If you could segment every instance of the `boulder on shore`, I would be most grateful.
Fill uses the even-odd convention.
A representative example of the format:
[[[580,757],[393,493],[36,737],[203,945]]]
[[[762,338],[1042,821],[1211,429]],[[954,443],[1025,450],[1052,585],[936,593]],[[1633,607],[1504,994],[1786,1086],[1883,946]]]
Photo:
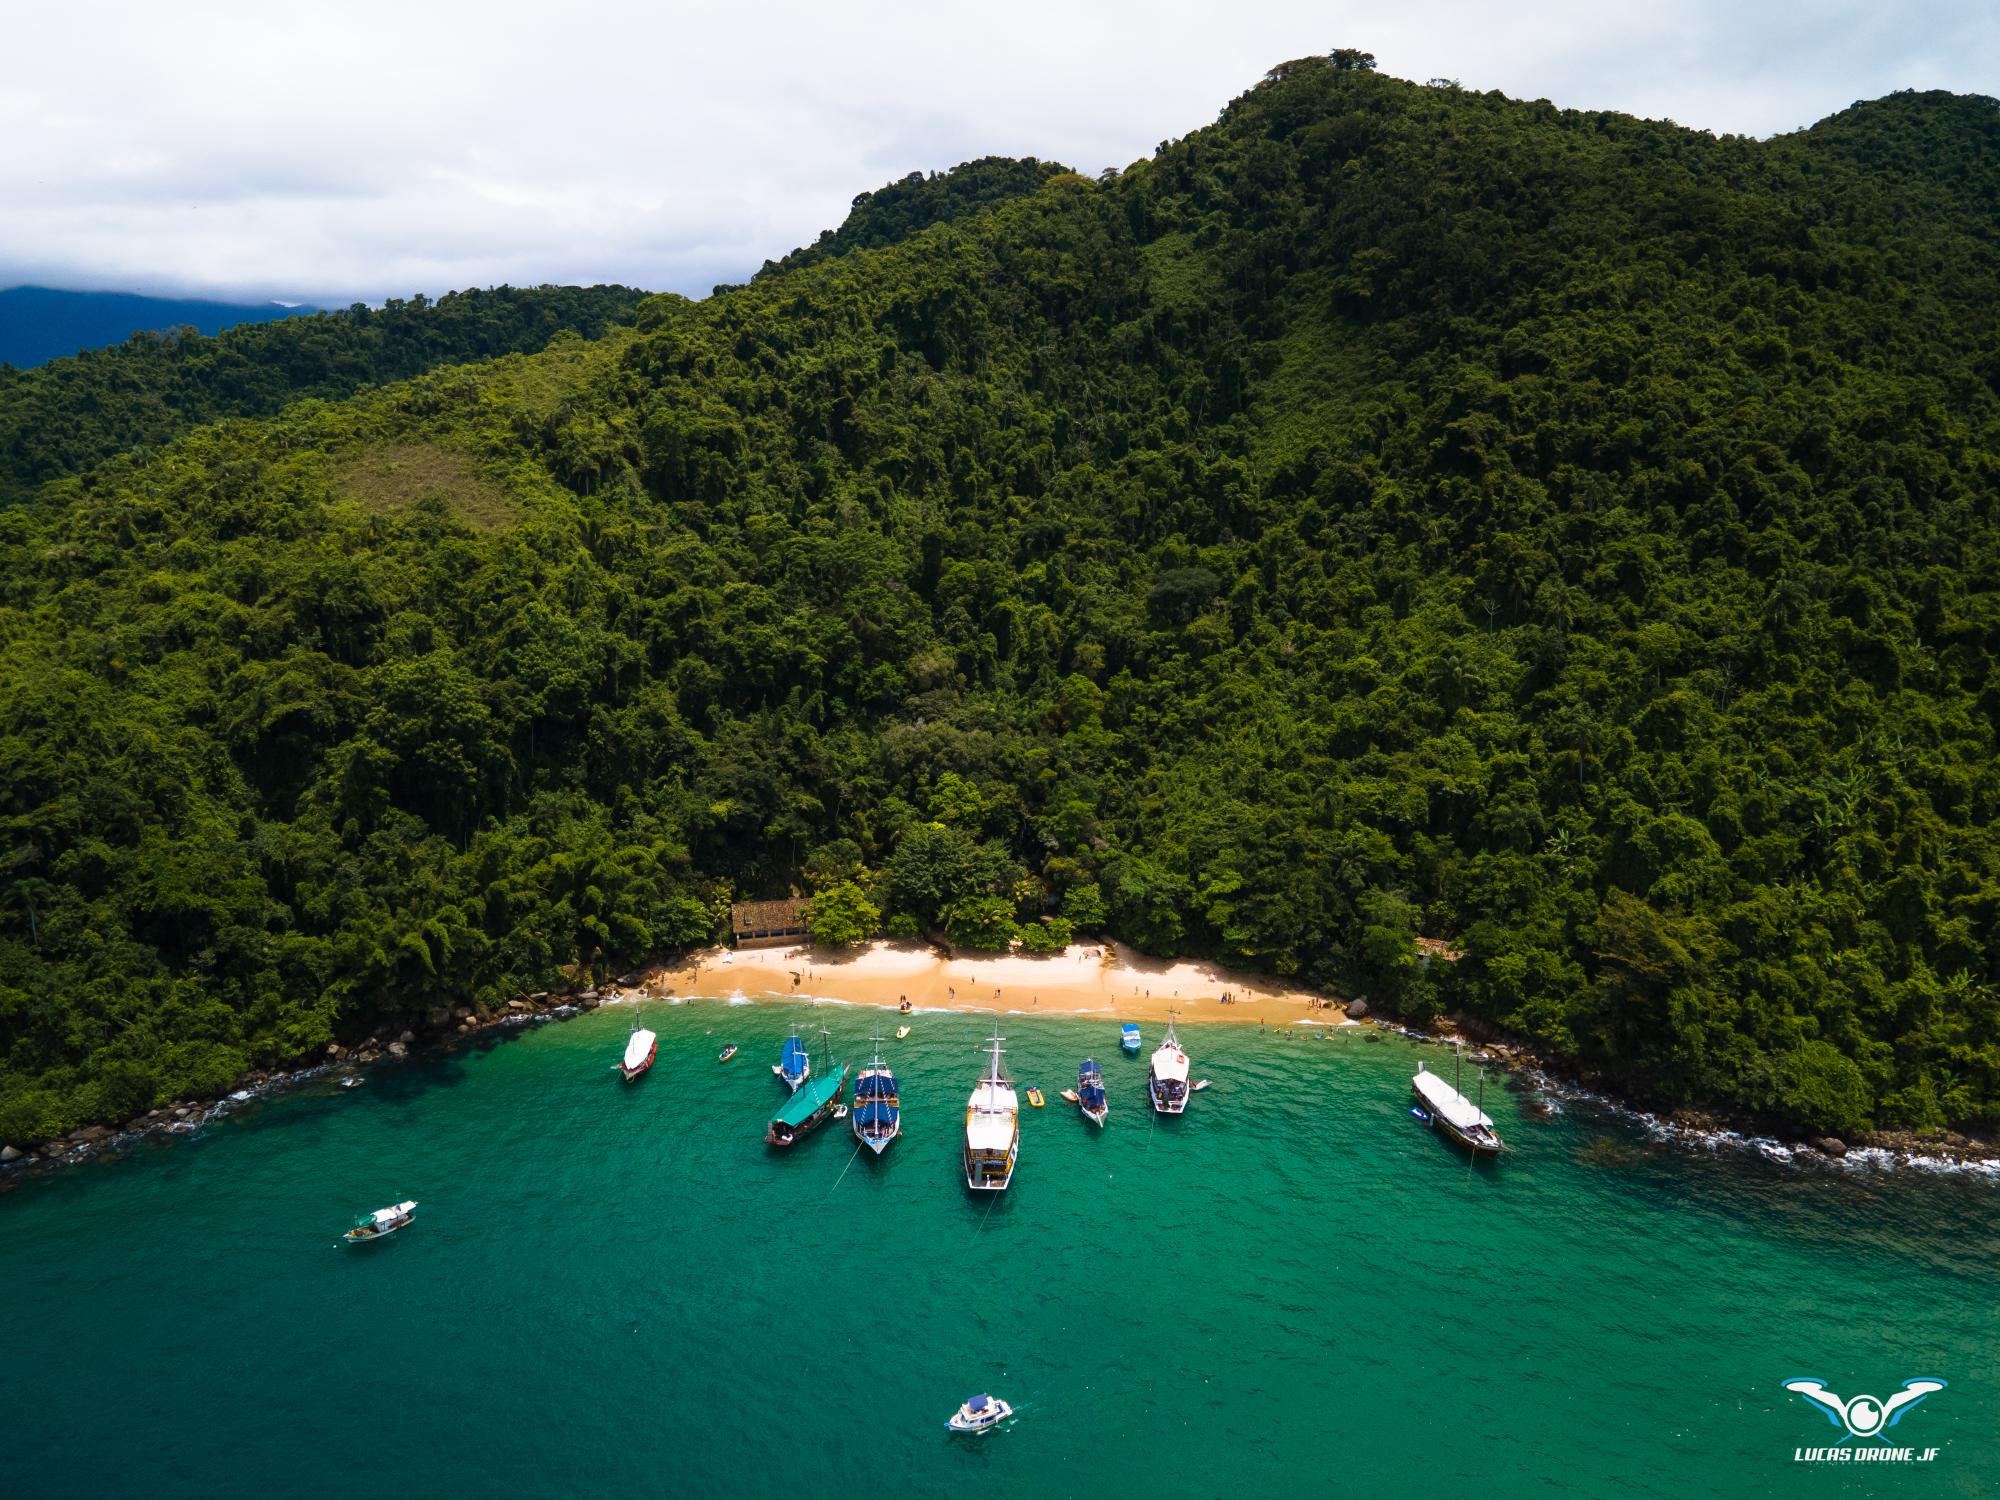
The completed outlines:
[[[12,1145],[8,1145],[0,1149],[0,1163],[10,1163],[20,1159],[24,1153],[18,1148]]]
[[[470,1020],[474,1014],[473,1010],[467,1006],[459,1006],[451,1013],[460,1021]]]
[[[508,1002],[508,1009],[520,1012],[526,1012],[533,1009],[532,1003],[524,999],[516,999]]]
[[[390,1055],[397,1058],[403,1058],[407,1052],[407,1045],[399,1040],[390,1044],[388,1050]]]
[[[1346,1014],[1351,1018],[1359,1018],[1365,1016],[1369,1010],[1366,1000],[1361,998],[1357,998],[1347,1003],[1346,1008]]]
[[[1823,1153],[1831,1157],[1839,1158],[1845,1156],[1847,1152],[1847,1147],[1844,1142],[1837,1138],[1829,1136],[1822,1138],[1815,1142],[1816,1147]]]

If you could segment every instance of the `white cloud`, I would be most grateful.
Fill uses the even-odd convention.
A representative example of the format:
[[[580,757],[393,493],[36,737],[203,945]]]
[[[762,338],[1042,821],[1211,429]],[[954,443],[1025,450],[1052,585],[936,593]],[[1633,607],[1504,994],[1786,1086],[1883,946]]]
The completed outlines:
[[[1619,109],[1715,130],[1769,135],[1902,86],[1991,92],[2000,66],[2000,8],[1980,0],[1623,3],[1412,0],[1404,4],[1020,1],[1008,7],[879,1],[716,5],[351,0],[343,6],[76,0],[12,14],[0,67],[0,285],[21,281],[343,301],[498,282],[611,280],[694,292],[747,273],[841,219],[853,194],[914,169],[943,169],[976,154],[1043,155],[1095,173],[1202,125],[1273,63],[1347,44],[1374,50],[1384,71],[1589,108]]]

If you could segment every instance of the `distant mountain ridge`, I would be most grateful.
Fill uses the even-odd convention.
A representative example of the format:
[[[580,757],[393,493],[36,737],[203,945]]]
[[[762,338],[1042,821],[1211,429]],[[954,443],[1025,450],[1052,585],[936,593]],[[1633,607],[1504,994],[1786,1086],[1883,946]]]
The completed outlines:
[[[190,326],[209,336],[240,324],[266,322],[320,311],[312,305],[287,306],[276,302],[237,304],[195,299],[168,299],[121,292],[67,290],[26,285],[0,290],[0,362],[24,369],[80,352],[119,343],[138,332],[162,332]]]

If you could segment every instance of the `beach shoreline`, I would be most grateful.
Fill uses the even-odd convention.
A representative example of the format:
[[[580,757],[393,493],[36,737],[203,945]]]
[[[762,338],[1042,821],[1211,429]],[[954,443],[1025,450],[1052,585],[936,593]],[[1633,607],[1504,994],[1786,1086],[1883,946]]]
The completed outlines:
[[[1069,1016],[1140,1022],[1221,1022],[1277,1027],[1312,1022],[1336,1025],[1347,1018],[1343,1001],[1202,962],[1149,959],[1113,942],[1078,944],[1050,956],[1003,954],[950,956],[918,943],[876,941],[847,954],[799,945],[748,949],[712,948],[647,970],[639,988],[646,998],[828,1001],[898,1010],[906,1000],[913,1011]]]

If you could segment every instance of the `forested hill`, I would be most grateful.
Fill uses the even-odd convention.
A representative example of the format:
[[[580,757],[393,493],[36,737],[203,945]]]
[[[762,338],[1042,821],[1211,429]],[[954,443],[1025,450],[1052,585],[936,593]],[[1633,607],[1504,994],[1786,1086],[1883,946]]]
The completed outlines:
[[[1034,193],[707,299],[648,301],[635,328],[198,433],[0,516],[0,1138],[121,1114],[348,1035],[709,937],[724,896],[812,888],[823,934],[944,929],[969,947],[1103,927],[1147,949],[1263,966],[1418,1017],[1445,1006],[1507,1026],[1645,1098],[1769,1113],[1817,1130],[2000,1124],[2000,518],[1999,121],[1993,101],[1903,94],[1765,142],[1386,79],[1343,53],[1285,65],[1199,130],[1113,178],[1055,177]],[[1417,962],[1417,934],[1462,947],[1457,964]]]
[[[644,293],[618,286],[513,288],[502,287],[403,300],[232,328],[212,337],[187,331],[135,334],[122,343],[21,371],[0,365],[0,505],[19,500],[48,480],[80,472],[114,454],[166,442],[196,426],[219,418],[269,415],[301,398],[339,399],[365,386],[400,381],[438,366],[542,349],[560,331],[595,337],[611,326],[631,323]]]
[[[958,219],[1005,200],[1034,192],[1051,178],[1070,172],[1068,167],[1031,158],[986,157],[965,163],[943,174],[914,172],[877,190],[856,196],[848,216],[838,228],[823,231],[813,245],[798,249],[778,261],[767,261],[757,276],[768,277],[804,267],[856,249],[887,247],[934,225]]]

